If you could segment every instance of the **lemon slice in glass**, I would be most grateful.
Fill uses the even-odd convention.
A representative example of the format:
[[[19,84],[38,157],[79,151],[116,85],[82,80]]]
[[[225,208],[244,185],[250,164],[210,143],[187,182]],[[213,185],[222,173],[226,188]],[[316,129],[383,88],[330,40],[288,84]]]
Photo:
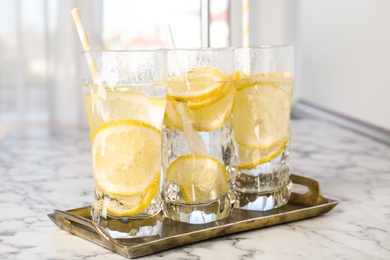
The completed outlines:
[[[221,127],[223,123],[227,120],[232,113],[236,91],[234,86],[230,83],[226,83],[226,88],[219,96],[215,97],[215,101],[185,103],[171,100],[167,100],[166,111],[166,119],[169,125],[171,125],[183,131],[183,111],[179,110],[180,103],[184,104],[186,108],[185,112],[190,120],[195,130],[200,131],[211,131]]]
[[[236,93],[236,89],[232,83],[226,83],[226,90],[221,93],[220,96],[216,97],[213,103],[209,102],[205,103],[201,102],[194,104],[189,104],[189,114],[191,119],[193,123],[193,127],[198,131],[211,131],[220,128],[227,120],[230,116],[232,112]]]
[[[216,68],[208,67],[203,68],[198,68],[181,75],[174,76],[169,79],[168,90],[168,99],[180,101],[192,102],[203,101],[214,97],[219,95],[223,88],[223,84],[226,80],[226,76],[222,73]]]
[[[183,89],[179,90],[175,89],[176,94],[174,98],[168,94],[166,110],[166,122],[171,125],[183,131],[183,121],[188,117],[195,131],[211,131],[221,127],[224,122],[228,119],[232,112],[236,91],[234,85],[230,82],[222,82],[228,78],[215,68],[203,68],[188,73],[187,82],[189,86],[195,85],[200,88]],[[181,109],[183,103],[185,106],[185,110]],[[169,88],[173,85],[170,83]],[[183,93],[179,94],[180,90]]]
[[[205,203],[217,199],[228,192],[228,174],[226,169],[219,161],[212,157],[208,156],[190,154],[178,157],[168,168],[166,175],[166,181],[175,183],[181,187],[181,191],[186,202],[187,203]]]
[[[160,181],[161,153],[161,132],[152,126],[135,120],[119,120],[106,123],[99,128],[93,138],[92,151],[92,163],[95,181],[101,190],[106,193],[112,198],[117,198],[119,204],[109,203],[108,212],[112,215],[118,216],[127,215],[134,215],[139,213],[147,207],[158,192]],[[120,210],[119,202],[126,205],[127,211]]]
[[[95,205],[97,208],[97,210],[102,210],[100,209],[106,210],[109,216],[116,217],[125,217],[134,216],[140,213],[147,208],[151,201],[156,195],[153,190],[148,190],[143,194],[134,195],[130,196],[108,196],[106,201],[104,200],[99,200],[100,205]]]
[[[236,144],[238,158],[236,158],[237,162],[235,164],[238,169],[247,169],[255,167],[260,164],[267,162],[271,160],[277,156],[282,152],[286,145],[287,141],[286,139],[282,139],[274,144],[267,148],[249,148]]]
[[[161,131],[162,118],[164,113],[166,98],[164,97],[159,98],[155,97],[149,97],[141,93],[129,91],[106,91],[106,101],[101,100],[98,96],[94,97],[89,94],[84,97],[84,102],[89,122],[90,120],[91,133],[94,134],[97,128],[105,122],[122,119],[131,119],[141,121],[151,125]]]
[[[287,139],[289,128],[291,95],[278,85],[271,82],[248,82],[240,84],[236,95],[235,106],[233,112],[233,125],[235,141],[240,145],[249,148],[268,148],[275,145],[283,140]]]

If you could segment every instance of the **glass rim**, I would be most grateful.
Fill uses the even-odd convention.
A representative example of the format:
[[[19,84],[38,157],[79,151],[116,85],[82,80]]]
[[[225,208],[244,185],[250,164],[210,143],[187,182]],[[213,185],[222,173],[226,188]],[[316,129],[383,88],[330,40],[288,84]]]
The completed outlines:
[[[166,53],[167,51],[167,49],[134,49],[130,50],[84,50],[79,53],[83,54],[102,53]]]
[[[282,45],[277,44],[273,45],[272,44],[268,45],[256,45],[245,47],[239,46],[241,47],[235,47],[236,50],[241,50],[248,49],[246,50],[255,49],[274,49],[291,48],[295,48],[294,45],[286,45],[280,44]]]
[[[192,48],[181,48],[167,49],[169,53],[170,52],[208,52],[219,52],[230,51],[234,51],[235,47],[231,46],[226,46],[228,47],[210,47]]]

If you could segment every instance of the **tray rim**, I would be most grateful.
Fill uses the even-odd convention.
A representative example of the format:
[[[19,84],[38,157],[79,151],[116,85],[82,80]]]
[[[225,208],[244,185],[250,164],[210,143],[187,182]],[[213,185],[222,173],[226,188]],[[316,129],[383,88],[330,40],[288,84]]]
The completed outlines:
[[[205,240],[262,228],[306,219],[318,216],[328,212],[338,205],[338,200],[323,197],[318,182],[312,179],[297,175],[291,174],[293,183],[309,187],[309,192],[302,194],[292,193],[291,199],[299,201],[290,202],[286,205],[301,205],[302,207],[284,210],[281,208],[261,213],[257,212],[238,209],[234,210],[232,215],[229,219],[234,216],[243,218],[239,220],[231,222],[223,221],[200,225],[192,225],[183,223],[179,223],[168,219],[163,220],[164,224],[169,225],[169,222],[179,225],[190,225],[199,229],[170,236],[157,238],[149,241],[129,245],[108,237],[104,234],[93,224],[91,220],[83,216],[74,213],[78,211],[88,211],[92,206],[88,206],[66,210],[56,210],[48,216],[54,223],[62,229],[74,235],[113,251],[127,258],[135,258],[148,255],[177,247]],[[241,212],[252,216],[247,218],[240,216],[236,216]],[[306,204],[301,204],[297,202],[306,202]]]

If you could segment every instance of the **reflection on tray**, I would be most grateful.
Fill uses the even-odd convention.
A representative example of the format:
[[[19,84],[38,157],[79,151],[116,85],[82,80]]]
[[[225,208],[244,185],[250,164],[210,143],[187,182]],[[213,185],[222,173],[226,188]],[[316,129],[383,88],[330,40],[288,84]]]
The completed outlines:
[[[322,196],[319,184],[317,181],[297,175],[291,175],[293,183],[307,187],[308,191],[303,194],[293,192],[287,205],[269,211],[261,212],[243,210],[235,209],[230,217],[223,220],[211,223],[199,225],[194,225],[178,222],[168,219],[163,219],[163,227],[159,236],[136,240],[113,240],[101,233],[97,227],[91,222],[90,207],[79,208],[66,211],[55,210],[49,217],[53,222],[63,229],[75,235],[102,246],[128,258],[134,258],[162,251],[171,248],[229,234],[271,226],[314,217],[328,212],[334,208],[339,202]]]

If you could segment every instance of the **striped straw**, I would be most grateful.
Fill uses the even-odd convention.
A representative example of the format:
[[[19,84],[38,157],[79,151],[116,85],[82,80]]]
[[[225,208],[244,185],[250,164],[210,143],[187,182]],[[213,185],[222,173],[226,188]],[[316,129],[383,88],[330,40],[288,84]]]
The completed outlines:
[[[243,0],[242,11],[243,24],[242,22],[243,30],[243,47],[249,47],[249,28],[250,30],[249,23],[249,0]]]
[[[242,56],[243,62],[242,73],[245,75],[250,75],[250,69],[251,71],[250,64],[250,51],[248,48],[249,46],[249,32],[250,28],[249,23],[249,0],[242,0],[242,22],[243,29],[242,38],[243,42],[242,43],[243,47],[248,49],[245,49],[244,50]]]
[[[90,46],[88,38],[86,32],[85,32],[81,22],[81,17],[78,8],[75,8],[71,10],[71,11],[76,28],[82,45],[84,51],[86,51],[90,50]],[[92,56],[88,61],[92,76],[94,82],[98,87],[98,91],[97,95],[103,99],[105,100],[106,98],[106,92],[101,83],[102,82],[98,80],[98,68],[96,63]]]
[[[77,29],[78,34],[83,48],[86,52],[86,50],[90,50],[90,47],[88,38],[85,32],[81,22],[81,17],[78,8],[75,8],[71,10],[71,11],[75,25]]]
[[[194,130],[191,120],[188,114],[187,107],[181,104],[177,106],[178,111],[181,117],[182,117],[184,134],[190,149],[193,154],[206,155],[208,154],[205,142],[204,141],[198,132]],[[164,26],[165,33],[167,40],[168,48],[173,50],[176,49],[170,25],[168,24]],[[175,52],[173,57],[175,73],[180,73],[181,65],[178,57]],[[190,84],[189,83],[186,77],[186,84]]]

